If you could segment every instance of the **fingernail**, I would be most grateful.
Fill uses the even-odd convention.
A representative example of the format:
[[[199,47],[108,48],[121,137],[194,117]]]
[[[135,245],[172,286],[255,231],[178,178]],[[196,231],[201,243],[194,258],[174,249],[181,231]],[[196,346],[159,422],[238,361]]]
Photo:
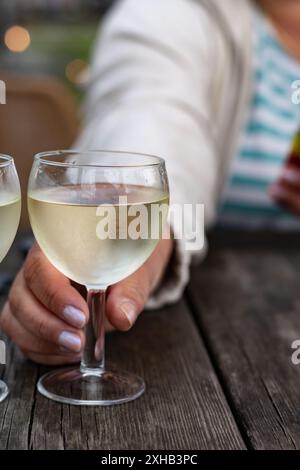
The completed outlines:
[[[136,317],[137,311],[136,313],[136,308],[134,304],[130,302],[124,302],[120,307],[120,309],[122,312],[126,317],[128,321],[130,326],[131,326],[134,324]]]
[[[297,173],[291,169],[284,169],[281,174],[281,177],[285,180],[292,183],[298,183],[299,181],[299,177]]]
[[[71,324],[76,327],[82,328],[85,324],[86,322],[86,318],[83,312],[80,310],[72,306],[68,306],[63,310],[63,315],[67,322]]]
[[[59,335],[59,344],[67,349],[71,351],[78,352],[81,350],[81,341],[80,337],[75,334],[65,331]]]

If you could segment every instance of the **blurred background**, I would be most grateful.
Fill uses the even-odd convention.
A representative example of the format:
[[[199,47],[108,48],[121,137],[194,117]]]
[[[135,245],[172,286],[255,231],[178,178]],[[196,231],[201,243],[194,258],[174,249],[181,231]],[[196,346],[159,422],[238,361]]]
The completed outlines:
[[[89,79],[89,58],[95,37],[101,27],[101,21],[115,0],[0,0],[0,79],[6,83],[6,105],[0,105],[0,153],[9,154],[15,157],[23,191],[23,211],[21,225],[24,230],[29,227],[26,206],[26,188],[33,155],[37,152],[71,147],[77,135],[80,124],[79,106],[83,96],[85,87]]]
[[[63,81],[77,96],[81,96],[78,86],[84,82],[88,74],[88,66],[90,50],[101,19],[113,2],[113,0],[0,0],[0,57],[1,69],[11,70],[18,73],[43,74],[56,77]]]

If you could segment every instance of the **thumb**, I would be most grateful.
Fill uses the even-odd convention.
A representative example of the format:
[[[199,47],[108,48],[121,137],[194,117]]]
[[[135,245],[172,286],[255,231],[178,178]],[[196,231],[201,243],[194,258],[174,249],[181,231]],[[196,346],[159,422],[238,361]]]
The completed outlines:
[[[109,322],[118,330],[127,331],[132,327],[147,302],[151,291],[151,287],[148,270],[146,264],[143,267],[127,278],[113,286],[109,289],[106,306],[106,316]]]
[[[172,240],[161,240],[153,253],[143,266],[129,277],[111,287],[108,292],[106,307],[106,315],[109,322],[117,329],[125,331],[131,328],[144,308],[151,294],[155,289],[159,283],[162,277],[171,255],[173,245]]]

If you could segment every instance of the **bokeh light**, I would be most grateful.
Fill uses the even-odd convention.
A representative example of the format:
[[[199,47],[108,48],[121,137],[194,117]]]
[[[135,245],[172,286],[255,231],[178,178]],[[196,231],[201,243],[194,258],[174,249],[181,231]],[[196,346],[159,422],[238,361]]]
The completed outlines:
[[[89,72],[90,72],[88,64],[84,61],[80,59],[76,59],[68,63],[66,67],[65,72],[67,78],[71,83],[79,85],[84,84],[88,81],[89,77]]]
[[[25,51],[30,46],[31,40],[29,32],[26,28],[16,25],[11,27],[6,31],[4,39],[5,44],[8,49],[12,52],[20,53]]]

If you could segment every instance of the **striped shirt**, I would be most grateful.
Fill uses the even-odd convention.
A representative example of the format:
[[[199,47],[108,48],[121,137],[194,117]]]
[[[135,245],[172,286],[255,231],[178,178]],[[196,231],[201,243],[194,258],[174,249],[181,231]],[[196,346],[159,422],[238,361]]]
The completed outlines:
[[[272,26],[262,14],[255,12],[253,20],[253,87],[251,101],[236,156],[233,160],[230,174],[220,203],[218,225],[225,226],[234,226],[257,229],[261,228],[280,229],[300,229],[300,219],[294,216],[276,204],[268,194],[268,189],[271,184],[276,182],[291,150],[294,138],[300,128],[300,106],[292,103],[292,83],[300,78],[300,63],[291,57],[278,40]]]

